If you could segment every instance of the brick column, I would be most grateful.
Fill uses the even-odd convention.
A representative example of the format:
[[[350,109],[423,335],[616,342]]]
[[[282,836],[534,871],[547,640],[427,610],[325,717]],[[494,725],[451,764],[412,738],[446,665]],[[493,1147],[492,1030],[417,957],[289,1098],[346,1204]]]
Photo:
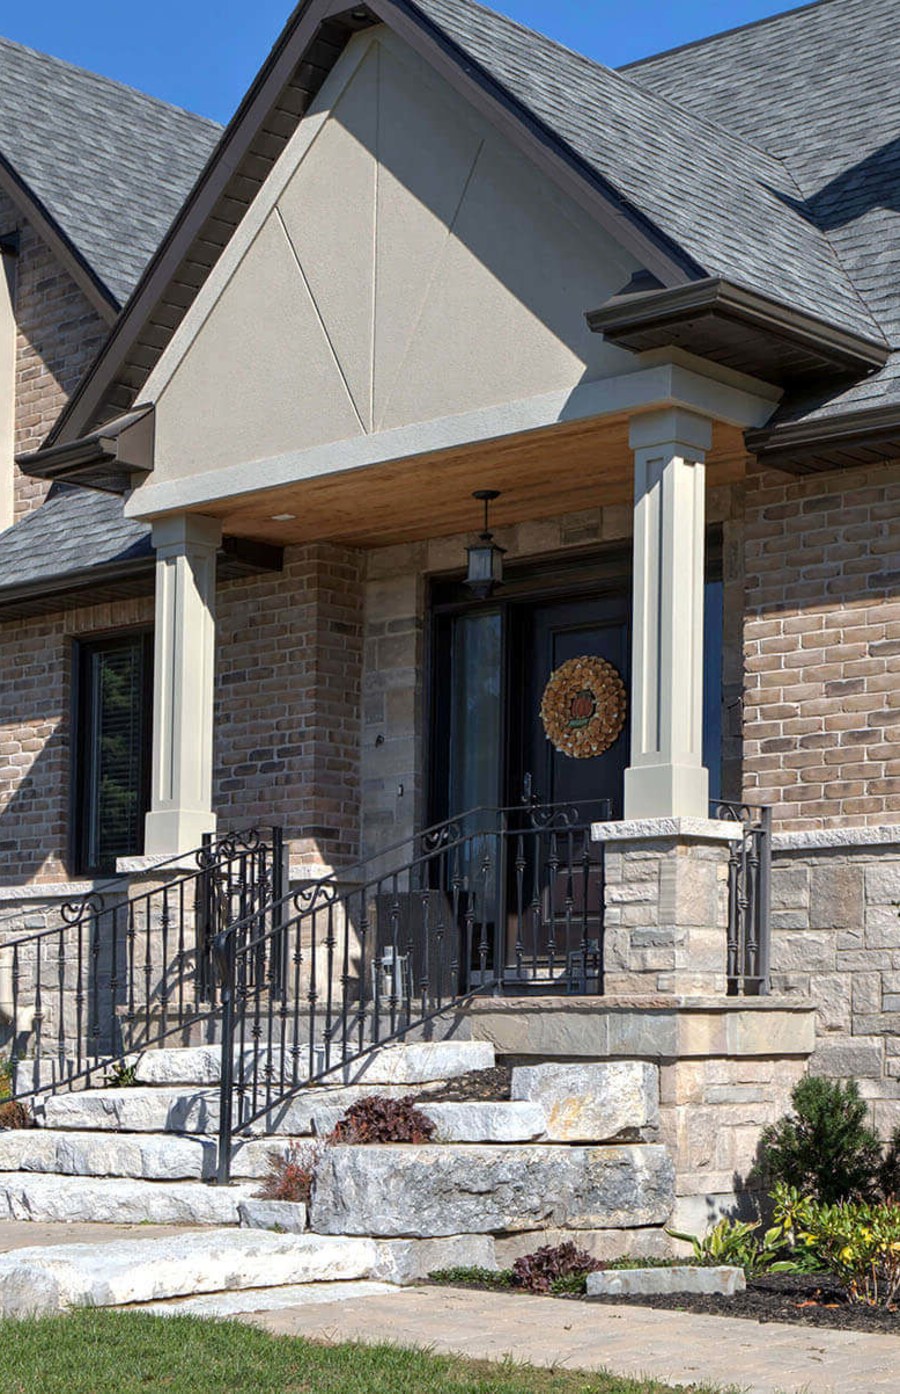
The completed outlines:
[[[204,833],[215,831],[216,820],[212,808],[212,776],[216,560],[222,527],[217,519],[191,515],[179,515],[153,523],[153,541],[157,554],[154,682],[154,723],[151,809],[146,818],[145,854],[152,855],[186,852],[200,845]]]

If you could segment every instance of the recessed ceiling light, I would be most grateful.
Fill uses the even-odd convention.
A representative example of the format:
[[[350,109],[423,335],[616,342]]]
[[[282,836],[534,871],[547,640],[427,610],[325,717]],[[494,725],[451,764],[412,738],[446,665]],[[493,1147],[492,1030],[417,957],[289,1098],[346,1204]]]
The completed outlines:
[[[294,520],[298,516],[291,513],[283,513],[271,516],[271,520],[274,521],[284,522]]]

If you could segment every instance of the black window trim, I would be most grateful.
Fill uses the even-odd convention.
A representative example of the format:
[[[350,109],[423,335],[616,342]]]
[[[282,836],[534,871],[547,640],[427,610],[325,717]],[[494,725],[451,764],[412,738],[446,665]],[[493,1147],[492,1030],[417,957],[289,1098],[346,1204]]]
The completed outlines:
[[[86,832],[88,826],[89,768],[88,730],[85,723],[86,703],[86,668],[89,655],[99,649],[112,647],[126,639],[140,640],[144,649],[143,728],[144,767],[142,774],[141,804],[143,813],[150,807],[152,751],[154,631],[152,625],[142,624],[71,636],[71,681],[69,770],[70,775],[68,859],[72,874],[82,879],[109,875],[114,868],[90,865],[87,859]],[[133,850],[139,856],[143,850],[143,834],[142,830],[140,845]]]

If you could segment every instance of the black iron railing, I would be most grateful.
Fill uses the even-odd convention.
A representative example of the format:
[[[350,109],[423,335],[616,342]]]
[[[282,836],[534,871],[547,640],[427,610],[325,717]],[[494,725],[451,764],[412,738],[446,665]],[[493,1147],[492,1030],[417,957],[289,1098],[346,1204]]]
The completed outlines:
[[[0,948],[6,984],[4,1014],[10,1016],[14,1097],[91,1086],[133,1053],[161,1043],[187,1043],[198,1024],[207,1023],[211,1040],[218,1036],[218,979],[213,967],[212,943],[226,926],[251,915],[264,916],[266,906],[284,897],[283,837],[277,828],[268,839],[255,832],[205,838],[203,848],[156,863],[144,873],[144,888],[132,893],[125,877],[109,881],[80,900],[62,907],[58,924],[8,940]]]
[[[740,803],[717,802],[712,805],[713,818],[739,823],[744,835],[730,844],[728,875],[727,991],[729,995],[768,995],[770,982],[772,818],[772,809]]]
[[[610,816],[605,800],[591,809],[556,806],[474,810],[417,835],[402,866],[391,865],[392,853],[383,853],[342,876],[311,883],[281,901],[243,919],[218,936],[215,949],[221,981],[223,1060],[220,1110],[219,1181],[228,1181],[232,1134],[273,1115],[297,1090],[327,1077],[478,993],[548,991],[603,992],[604,847],[591,841],[590,822]]]

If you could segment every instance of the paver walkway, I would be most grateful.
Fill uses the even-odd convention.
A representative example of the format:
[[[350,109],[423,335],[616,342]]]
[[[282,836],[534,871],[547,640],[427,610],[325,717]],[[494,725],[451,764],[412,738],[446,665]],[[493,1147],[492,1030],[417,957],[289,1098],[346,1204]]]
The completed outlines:
[[[575,1369],[608,1369],[620,1375],[649,1375],[673,1384],[711,1383],[740,1388],[750,1394],[871,1394],[900,1389],[900,1337],[829,1331],[771,1323],[763,1325],[737,1319],[562,1301],[557,1299],[434,1288],[410,1288],[357,1300],[244,1315],[271,1331],[328,1340],[386,1341],[478,1358],[499,1359],[506,1357],[542,1366],[560,1365]]]

